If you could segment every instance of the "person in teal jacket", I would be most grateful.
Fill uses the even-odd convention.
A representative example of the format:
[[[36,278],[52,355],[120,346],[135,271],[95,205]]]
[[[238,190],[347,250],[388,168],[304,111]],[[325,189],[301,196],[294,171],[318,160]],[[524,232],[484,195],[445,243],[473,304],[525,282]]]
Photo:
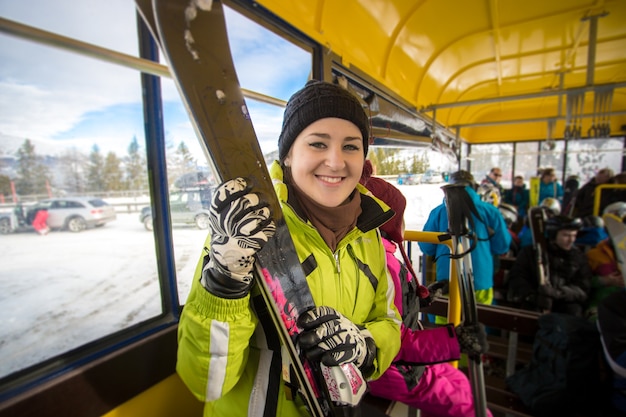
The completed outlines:
[[[477,240],[476,246],[471,253],[474,281],[474,287],[477,302],[484,304],[491,304],[493,300],[494,257],[508,252],[511,239],[503,217],[497,208],[493,205],[482,201],[475,190],[476,184],[472,175],[468,171],[460,170],[450,175],[450,184],[464,184],[466,190],[474,202],[480,218],[474,218],[475,233]],[[447,245],[419,242],[420,248],[424,254],[434,257],[437,271],[436,276],[437,281],[450,280],[450,252]],[[448,217],[444,198],[443,203],[432,210],[422,230],[433,232],[446,232],[448,228]]]
[[[564,191],[562,186],[557,180],[555,170],[552,168],[545,168],[541,173],[540,179],[539,196],[538,201],[541,202],[548,198],[553,198],[557,199],[561,203],[562,203]]]
[[[401,330],[402,346],[394,362],[382,376],[369,384],[370,394],[394,401],[399,401],[419,410],[424,415],[431,417],[475,417],[475,406],[469,379],[461,370],[449,363],[460,358],[461,352],[480,355],[488,352],[489,346],[486,333],[483,325],[438,326],[424,329],[419,319],[419,307],[429,305],[434,295],[419,283],[415,275],[409,258],[404,249],[404,214],[406,207],[406,200],[400,190],[382,178],[371,177],[366,171],[361,181],[374,195],[389,205],[396,214],[392,219],[380,227],[384,244],[387,251],[387,266],[394,282],[396,293],[395,300],[396,306],[403,319]],[[488,417],[492,416],[491,410],[485,410]],[[401,257],[395,257],[399,253]]]
[[[359,101],[351,93],[335,84],[312,81],[290,98],[285,110],[282,130],[278,141],[279,159],[271,165],[270,174],[312,295],[317,307],[303,314],[297,322],[302,330],[296,343],[309,359],[331,365],[351,363],[357,366],[366,380],[377,379],[388,367],[400,349],[400,316],[394,304],[394,286],[386,268],[385,251],[378,228],[393,216],[393,211],[358,183],[363,169],[369,141],[369,121]],[[254,255],[273,235],[275,228],[270,212],[261,195],[254,193],[245,178],[234,178],[220,185],[214,193],[210,213],[210,235],[195,274],[191,291],[181,316],[178,335],[177,373],[195,396],[205,403],[203,416],[310,416],[299,394],[296,380],[292,376],[289,357],[277,341],[273,325],[265,319],[258,289],[252,278]]]

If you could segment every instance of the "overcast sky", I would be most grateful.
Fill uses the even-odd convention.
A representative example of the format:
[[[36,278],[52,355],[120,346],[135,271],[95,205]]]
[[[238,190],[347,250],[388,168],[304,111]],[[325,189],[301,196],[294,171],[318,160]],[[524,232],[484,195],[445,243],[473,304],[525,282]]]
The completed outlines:
[[[44,46],[9,35],[0,34],[0,153],[7,153],[11,137],[20,145],[26,137],[42,148],[47,144],[62,144],[87,151],[97,144],[103,152],[113,151],[124,155],[134,135],[144,144],[140,83],[136,71],[58,49]],[[59,0],[0,0],[0,16],[42,29],[131,55],[138,55],[134,2],[127,0],[87,1]],[[227,10],[227,21],[232,51],[242,87],[286,100],[292,93],[306,82],[311,67],[306,53],[233,12]],[[192,148],[197,142],[172,81],[163,79],[163,93],[165,105],[166,140],[176,147],[183,140]],[[265,153],[275,150],[282,117],[282,109],[247,100],[257,135]]]

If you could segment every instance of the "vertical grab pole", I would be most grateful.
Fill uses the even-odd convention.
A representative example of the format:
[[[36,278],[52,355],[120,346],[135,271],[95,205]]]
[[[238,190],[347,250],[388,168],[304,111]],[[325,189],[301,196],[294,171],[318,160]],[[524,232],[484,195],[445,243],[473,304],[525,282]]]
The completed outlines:
[[[457,263],[451,259],[450,271],[449,292],[448,317],[448,322],[453,324],[455,327],[461,323],[462,303],[461,300],[460,287]],[[454,247],[454,239],[451,248],[451,253],[454,253],[453,249]]]

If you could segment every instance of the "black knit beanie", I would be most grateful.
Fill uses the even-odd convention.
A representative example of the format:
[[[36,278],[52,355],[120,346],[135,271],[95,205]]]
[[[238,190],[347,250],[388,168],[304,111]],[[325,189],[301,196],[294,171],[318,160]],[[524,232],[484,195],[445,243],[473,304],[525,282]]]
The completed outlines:
[[[317,80],[310,80],[303,88],[292,95],[287,104],[284,113],[282,130],[278,140],[279,160],[283,161],[296,138],[307,126],[320,119],[330,117],[345,119],[355,124],[360,130],[363,136],[364,156],[367,155],[369,140],[369,120],[359,100],[347,90],[337,85]]]

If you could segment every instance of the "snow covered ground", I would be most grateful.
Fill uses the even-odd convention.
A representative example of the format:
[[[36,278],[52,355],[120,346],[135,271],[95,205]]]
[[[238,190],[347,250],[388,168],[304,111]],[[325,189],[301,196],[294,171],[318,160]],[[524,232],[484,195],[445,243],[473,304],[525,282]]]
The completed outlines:
[[[155,247],[153,234],[145,230],[136,213],[119,213],[117,220],[97,229],[90,229],[81,233],[53,232],[46,236],[40,236],[32,232],[0,236],[0,355],[0,378],[12,372],[159,314],[161,310],[160,291],[157,277]],[[176,267],[181,305],[185,301],[196,264],[207,233],[194,227],[178,228],[173,230]],[[407,198],[407,209],[405,215],[407,229],[420,231],[431,209],[442,202],[441,184],[398,186]]]

